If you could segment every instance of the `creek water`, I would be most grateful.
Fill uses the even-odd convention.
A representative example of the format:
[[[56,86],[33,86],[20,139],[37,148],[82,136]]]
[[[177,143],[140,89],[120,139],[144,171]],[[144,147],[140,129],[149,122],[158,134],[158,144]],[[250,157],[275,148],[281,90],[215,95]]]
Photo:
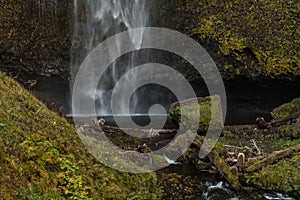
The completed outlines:
[[[178,197],[171,196],[175,191],[171,189],[164,194],[164,199],[186,199],[201,200],[297,200],[281,193],[272,192],[268,192],[251,188],[249,191],[245,190],[242,192],[232,190],[228,184],[221,178],[208,173],[209,172],[202,172],[195,168],[194,165],[172,165],[157,172],[160,178],[160,174],[167,175],[171,175],[167,177],[176,177],[183,185],[183,190],[177,193]],[[184,192],[187,188],[193,190],[192,194],[185,194]]]

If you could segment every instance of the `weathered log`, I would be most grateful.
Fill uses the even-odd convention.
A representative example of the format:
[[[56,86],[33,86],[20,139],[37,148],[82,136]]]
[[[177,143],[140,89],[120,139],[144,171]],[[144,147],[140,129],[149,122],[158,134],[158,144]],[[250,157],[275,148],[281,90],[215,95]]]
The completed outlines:
[[[218,148],[219,149],[221,149],[224,147],[219,147],[219,145],[217,145],[217,147],[212,150],[209,154],[208,156],[210,160],[213,164],[218,170],[218,171],[231,185],[234,189],[238,189],[241,188],[241,185],[240,185],[238,176],[234,175],[231,170],[229,166],[226,163],[223,157],[220,156]],[[221,151],[223,150],[219,150]]]
[[[300,144],[297,145],[290,148],[288,148],[284,150],[275,152],[271,154],[262,160],[254,164],[249,166],[246,170],[248,172],[254,172],[268,165],[269,165],[273,164],[281,159],[285,158],[289,156],[298,151],[300,151]]]
[[[265,121],[266,120],[262,117],[260,117],[256,119],[256,123],[260,129],[268,129],[272,127],[277,127],[288,124],[290,122],[295,120],[300,117],[297,113],[296,115],[292,115],[288,117],[284,118],[278,118],[272,119],[269,123]]]
[[[272,119],[270,123],[270,124],[272,127],[275,126],[279,126],[284,125],[290,122],[291,121],[295,120],[300,117],[300,115],[298,114],[292,114],[294,115],[290,115],[289,117],[284,118],[280,118]]]

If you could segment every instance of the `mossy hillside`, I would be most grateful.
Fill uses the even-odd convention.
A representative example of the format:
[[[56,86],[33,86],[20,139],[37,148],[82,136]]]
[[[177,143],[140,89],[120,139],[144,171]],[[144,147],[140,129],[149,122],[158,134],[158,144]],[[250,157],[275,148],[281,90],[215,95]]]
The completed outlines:
[[[224,77],[230,77],[238,75],[253,77],[267,77],[292,79],[300,76],[300,55],[299,51],[300,41],[299,15],[300,9],[300,2],[295,0],[288,1],[282,0],[241,1],[235,0],[224,1],[184,0],[180,0],[177,4],[177,8],[171,21],[171,27],[197,38],[205,45],[209,47],[213,43],[217,43],[217,50],[221,56],[215,55],[212,51],[210,52],[222,71]]]
[[[58,115],[47,109],[45,105],[40,102],[13,80],[0,71],[0,89],[1,93],[0,100],[0,172],[1,176],[0,181],[0,196],[6,199],[85,199],[126,199],[130,198],[147,199],[155,199],[160,197],[160,191],[156,186],[156,178],[155,174],[151,174],[133,175],[116,171],[104,166],[97,161],[86,151],[79,138],[73,126],[68,123]]]

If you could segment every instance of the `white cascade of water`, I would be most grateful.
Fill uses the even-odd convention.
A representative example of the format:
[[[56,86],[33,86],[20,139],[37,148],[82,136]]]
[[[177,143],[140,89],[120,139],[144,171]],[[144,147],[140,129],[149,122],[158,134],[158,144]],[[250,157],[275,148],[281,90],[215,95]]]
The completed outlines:
[[[149,15],[153,2],[148,0],[74,0],[74,15],[75,19],[73,33],[72,55],[71,74],[73,79],[83,60],[94,47],[106,39],[120,32],[136,28],[149,26]],[[101,79],[96,95],[92,95],[92,91],[82,91],[82,95],[90,95],[90,98],[95,98],[97,106],[97,114],[104,115],[111,113],[111,106],[110,108],[112,90],[121,75],[133,68],[136,64],[137,55],[134,53],[129,54],[131,55],[125,57],[120,64],[113,63],[108,72]],[[134,49],[140,49],[141,44],[143,37],[143,33],[138,34],[131,34],[130,39]],[[122,109],[123,106],[118,106],[120,108],[120,114],[130,114],[128,113],[124,113],[126,109]],[[132,109],[133,113],[135,109],[135,95],[132,98],[133,101]],[[134,84],[134,77],[129,77],[131,80],[131,84]],[[121,43],[117,44],[119,49],[123,48]],[[115,52],[111,52],[112,55]]]

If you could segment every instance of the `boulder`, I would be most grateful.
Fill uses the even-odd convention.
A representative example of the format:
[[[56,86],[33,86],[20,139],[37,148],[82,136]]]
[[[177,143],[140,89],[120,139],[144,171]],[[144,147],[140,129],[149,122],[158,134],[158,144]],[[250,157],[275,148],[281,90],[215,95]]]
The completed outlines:
[[[201,97],[190,99],[185,100],[181,102],[176,102],[171,105],[169,113],[173,122],[178,126],[182,126],[183,130],[189,130],[193,129],[194,125],[193,123],[198,123],[198,133],[205,133],[210,125],[212,130],[218,130],[222,128],[223,123],[222,110],[221,111],[220,96],[209,96],[207,97]],[[195,104],[196,101],[199,104]],[[216,117],[212,117],[212,113],[214,116]],[[188,120],[182,120],[183,118]],[[198,117],[200,113],[200,118]]]
[[[299,116],[300,118],[300,98],[297,98],[292,101],[288,103],[286,103],[274,109],[271,113],[271,114],[274,119],[285,118],[295,117]]]

